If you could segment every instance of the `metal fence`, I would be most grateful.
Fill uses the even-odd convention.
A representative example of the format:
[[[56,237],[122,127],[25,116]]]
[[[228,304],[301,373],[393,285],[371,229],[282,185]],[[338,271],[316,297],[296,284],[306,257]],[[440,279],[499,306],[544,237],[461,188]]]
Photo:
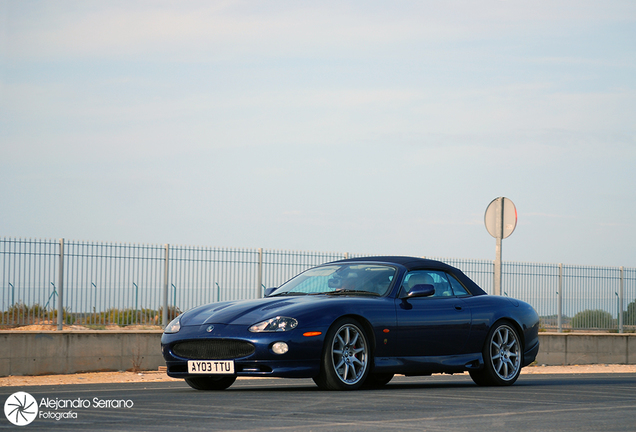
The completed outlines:
[[[204,303],[261,297],[265,287],[278,286],[303,270],[322,263],[359,255],[341,253],[220,248],[187,246],[127,244],[57,240],[42,240],[3,238],[0,242],[0,327],[52,324],[75,324],[102,329],[109,325],[162,325],[182,311]],[[636,327],[636,268],[581,266],[554,264],[504,262],[502,268],[502,294],[528,302],[538,311],[545,329],[634,331]],[[488,292],[492,293],[494,264],[492,260],[479,260],[427,257],[445,262],[459,268]]]

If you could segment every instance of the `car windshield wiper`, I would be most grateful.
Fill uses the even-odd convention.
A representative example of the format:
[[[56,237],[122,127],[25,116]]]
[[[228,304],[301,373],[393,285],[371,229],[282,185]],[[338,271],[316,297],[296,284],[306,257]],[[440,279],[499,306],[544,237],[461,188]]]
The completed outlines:
[[[324,292],[324,294],[330,295],[351,294],[363,294],[368,295],[379,296],[381,295],[377,293],[364,290],[346,289],[339,289],[334,291]]]
[[[271,297],[278,296],[300,296],[307,295],[307,293],[301,292],[295,292],[291,291],[293,292],[284,292],[273,295],[269,296]]]

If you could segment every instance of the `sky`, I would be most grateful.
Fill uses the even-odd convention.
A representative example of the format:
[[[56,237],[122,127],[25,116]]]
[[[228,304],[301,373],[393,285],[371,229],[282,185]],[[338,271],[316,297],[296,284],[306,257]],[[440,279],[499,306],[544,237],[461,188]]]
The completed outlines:
[[[503,241],[503,261],[636,267],[636,2],[629,1],[453,1],[64,1],[0,0],[0,238],[63,238],[72,240],[404,255],[483,259],[495,259],[495,240],[484,227],[484,214],[490,201],[503,195],[514,202],[519,217],[514,233]]]

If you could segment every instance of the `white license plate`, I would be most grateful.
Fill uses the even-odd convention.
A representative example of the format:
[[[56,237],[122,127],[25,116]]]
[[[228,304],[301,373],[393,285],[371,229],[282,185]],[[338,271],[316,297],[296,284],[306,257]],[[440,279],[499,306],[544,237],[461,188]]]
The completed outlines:
[[[198,360],[196,361],[188,361],[188,373],[193,374],[234,374],[235,370],[233,360]]]

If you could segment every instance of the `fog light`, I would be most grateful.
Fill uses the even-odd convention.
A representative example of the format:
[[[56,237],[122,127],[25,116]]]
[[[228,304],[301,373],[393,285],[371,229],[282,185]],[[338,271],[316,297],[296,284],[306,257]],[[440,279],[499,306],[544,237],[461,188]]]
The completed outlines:
[[[272,347],[272,351],[276,354],[283,354],[287,353],[289,349],[288,345],[284,342],[275,342]]]

